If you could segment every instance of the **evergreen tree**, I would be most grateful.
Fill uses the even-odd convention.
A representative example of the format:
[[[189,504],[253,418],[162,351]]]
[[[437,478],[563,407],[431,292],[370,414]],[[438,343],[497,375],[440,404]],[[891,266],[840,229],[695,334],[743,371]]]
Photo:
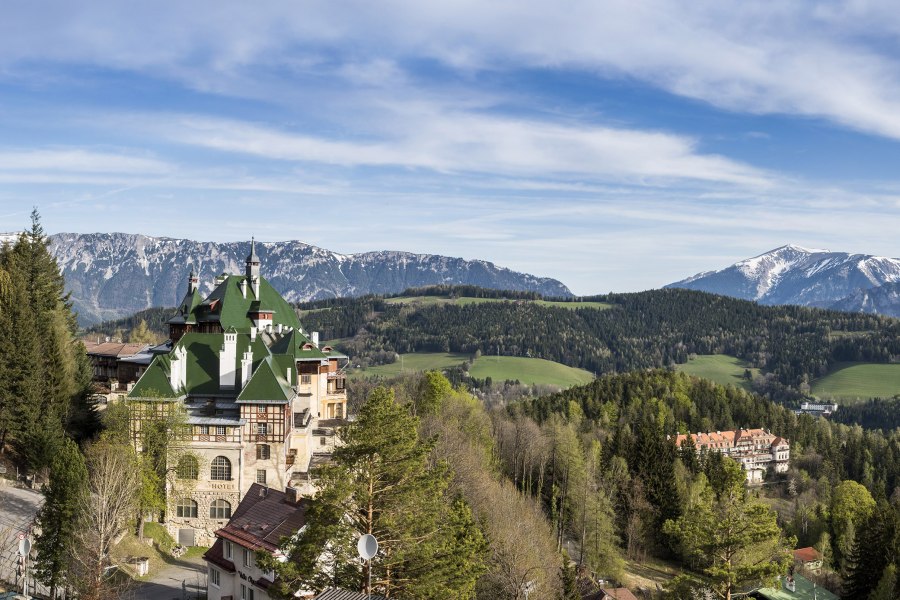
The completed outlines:
[[[848,575],[845,582],[845,599],[868,598],[883,577],[886,567],[900,559],[900,521],[896,508],[881,500],[868,518],[858,528],[848,566]]]
[[[744,583],[761,581],[785,572],[792,558],[787,548],[792,548],[794,540],[785,540],[776,522],[776,515],[766,505],[746,499],[742,477],[740,483],[736,483],[716,497],[712,488],[707,487],[698,502],[692,506],[676,521],[668,520],[664,526],[665,531],[680,543],[680,549],[685,556],[696,560],[709,586],[724,600],[730,600],[735,590]],[[722,466],[733,473],[725,479],[736,481],[741,469],[735,461],[725,461]]]
[[[900,590],[897,586],[897,570],[895,564],[891,563],[886,567],[878,584],[869,597],[869,600],[895,600],[900,594]]]
[[[287,550],[291,560],[283,564],[273,563],[278,575],[280,593],[288,595],[301,586],[319,589],[333,585],[359,589],[398,598],[467,598],[472,595],[476,581],[484,569],[485,541],[468,508],[460,501],[448,502],[445,495],[450,473],[445,466],[428,464],[432,443],[419,439],[417,418],[411,416],[406,408],[396,402],[392,391],[376,387],[361,409],[357,420],[341,430],[339,434],[342,445],[335,449],[333,463],[319,470],[319,491],[307,513],[307,524],[298,538]],[[380,543],[379,554],[370,562],[372,590],[366,589],[367,574],[356,555],[356,540],[362,534],[373,534]]]
[[[49,482],[45,489],[45,501],[37,516],[40,532],[35,541],[37,578],[51,589],[51,599],[56,597],[55,593],[59,585],[65,583],[65,575],[68,573],[74,547],[75,534],[79,519],[79,511],[83,503],[83,498],[86,493],[87,471],[84,459],[77,445],[71,440],[65,438],[51,464]]]

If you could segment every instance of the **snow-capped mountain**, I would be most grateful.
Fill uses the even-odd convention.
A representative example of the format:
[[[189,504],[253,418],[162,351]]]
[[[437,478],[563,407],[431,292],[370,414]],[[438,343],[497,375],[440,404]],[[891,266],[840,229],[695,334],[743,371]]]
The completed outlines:
[[[666,286],[704,291],[755,301],[765,304],[792,304],[896,315],[900,310],[900,301],[896,287],[881,287],[900,282],[900,259],[805,248],[793,245],[787,245],[735,264],[722,270],[705,272]]]
[[[174,306],[183,296],[191,267],[198,273],[202,292],[212,291],[215,276],[221,273],[243,273],[245,259],[249,252],[249,242],[218,243],[118,233],[77,234],[61,233],[50,236],[51,250],[57,259],[81,322],[85,324],[122,316],[153,306]],[[297,241],[256,243],[262,265],[261,273],[289,302],[333,297],[396,293],[412,287],[442,284],[467,284],[496,289],[536,291],[548,296],[571,296],[569,289],[557,280],[512,271],[485,261],[392,251],[381,251],[344,255]]]

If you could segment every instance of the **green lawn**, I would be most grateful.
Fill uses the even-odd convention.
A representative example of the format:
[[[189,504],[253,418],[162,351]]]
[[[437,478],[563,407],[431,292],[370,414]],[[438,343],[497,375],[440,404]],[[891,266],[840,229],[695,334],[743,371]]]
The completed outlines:
[[[571,367],[555,362],[537,358],[512,357],[504,356],[482,356],[475,360],[469,374],[478,379],[484,379],[490,377],[495,381],[518,380],[526,384],[546,384],[559,386],[564,388],[587,383],[593,379],[593,375],[587,371]]]
[[[732,385],[750,390],[750,383],[744,377],[745,370],[750,366],[744,361],[732,356],[724,355],[699,355],[683,364],[676,365],[676,369],[690,375],[707,379],[723,385]],[[751,368],[750,371],[753,376],[757,376],[760,370]]]
[[[468,358],[468,354],[456,353],[410,353],[401,355],[401,359],[391,364],[369,367],[363,370],[353,369],[349,374],[350,378],[376,376],[393,377],[405,372],[414,372],[430,370],[440,370],[452,367],[460,364]]]
[[[811,389],[812,394],[821,399],[827,399],[831,398],[846,401],[876,397],[892,397],[900,393],[900,364],[846,363],[840,363],[827,375],[812,382]]]
[[[593,375],[586,371],[570,367],[551,361],[534,358],[483,356],[474,361],[470,374],[475,378],[484,379],[490,376],[494,381],[517,380],[529,384],[547,384],[568,387],[589,382],[593,379]],[[366,377],[378,375],[388,377],[395,376],[405,372],[412,372],[430,370],[440,370],[459,365],[465,361],[469,355],[457,353],[412,353],[401,355],[402,359],[392,364],[370,367],[364,370],[354,370],[349,373],[350,378]]]

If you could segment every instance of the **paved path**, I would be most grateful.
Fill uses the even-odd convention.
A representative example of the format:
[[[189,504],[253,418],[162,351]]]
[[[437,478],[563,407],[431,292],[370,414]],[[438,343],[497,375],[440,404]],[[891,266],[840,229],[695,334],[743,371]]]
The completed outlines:
[[[44,499],[40,493],[31,490],[16,488],[4,481],[0,485],[0,579],[10,582],[17,582],[16,573],[18,540],[17,536],[19,532],[27,533]],[[38,585],[38,592],[47,592],[42,586]]]
[[[151,573],[150,580],[139,583],[134,591],[133,600],[180,600],[187,599],[192,600],[205,597],[206,591],[206,579],[207,573],[205,561],[200,558],[176,559],[174,563],[168,564],[156,574]],[[182,580],[186,586],[186,594],[182,587]]]

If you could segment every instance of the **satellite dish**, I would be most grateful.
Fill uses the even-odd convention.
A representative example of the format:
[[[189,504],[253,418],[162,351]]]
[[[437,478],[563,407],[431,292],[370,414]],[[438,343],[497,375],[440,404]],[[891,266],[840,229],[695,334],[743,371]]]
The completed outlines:
[[[27,557],[31,550],[31,542],[28,538],[23,538],[19,540],[18,549],[18,553],[20,556]]]
[[[377,554],[378,548],[378,543],[375,537],[370,534],[365,534],[359,540],[357,546],[359,556],[365,560],[370,560]]]

